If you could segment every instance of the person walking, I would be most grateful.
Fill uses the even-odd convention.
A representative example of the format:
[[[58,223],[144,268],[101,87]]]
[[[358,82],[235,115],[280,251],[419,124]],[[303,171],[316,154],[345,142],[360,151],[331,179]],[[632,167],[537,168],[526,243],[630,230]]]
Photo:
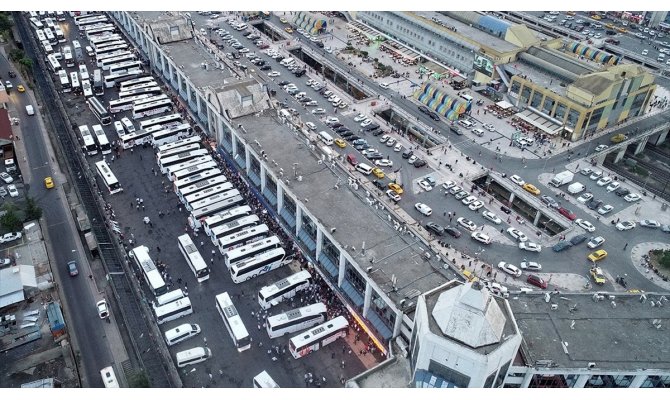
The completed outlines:
[[[624,247],[623,248],[624,252],[625,251],[628,245],[628,243],[625,243]]]

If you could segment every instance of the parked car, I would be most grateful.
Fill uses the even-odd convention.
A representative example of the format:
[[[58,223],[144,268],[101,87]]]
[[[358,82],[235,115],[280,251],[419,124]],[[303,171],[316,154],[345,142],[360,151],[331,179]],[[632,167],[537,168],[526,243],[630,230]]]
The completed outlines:
[[[67,269],[70,276],[77,276],[79,273],[76,261],[72,260],[67,263]]]
[[[105,319],[109,317],[109,309],[108,309],[106,301],[104,299],[99,301],[96,304],[96,308],[98,312],[98,314],[101,319]]]
[[[506,273],[515,277],[517,277],[521,276],[522,272],[519,268],[511,264],[502,261],[498,263],[498,268],[505,272]]]
[[[425,216],[429,216],[432,214],[432,210],[430,207],[423,203],[415,203],[415,209]]]
[[[511,236],[516,240],[522,242],[527,241],[528,237],[522,232],[512,227],[511,227],[507,229],[507,233]]]
[[[445,232],[455,238],[459,238],[462,234],[458,229],[449,226],[445,228]]]
[[[548,287],[548,283],[543,279],[535,275],[529,274],[527,278],[527,283],[538,287],[542,289],[546,289]]]
[[[438,236],[442,236],[444,233],[444,228],[438,224],[433,222],[428,222],[425,227],[427,231],[431,232]]]
[[[567,241],[563,240],[564,241],[560,241],[553,246],[552,245],[552,249],[556,252],[560,252],[573,246],[571,242]]]
[[[0,243],[7,243],[21,238],[23,233],[19,232],[10,232],[0,236]]]

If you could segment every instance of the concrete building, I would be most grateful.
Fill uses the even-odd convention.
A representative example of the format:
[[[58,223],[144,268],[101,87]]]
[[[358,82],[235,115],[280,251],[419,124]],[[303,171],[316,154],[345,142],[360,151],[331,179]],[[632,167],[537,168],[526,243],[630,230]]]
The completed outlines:
[[[17,304],[35,295],[38,291],[38,286],[36,276],[35,267],[30,265],[18,265],[0,269],[0,310]]]

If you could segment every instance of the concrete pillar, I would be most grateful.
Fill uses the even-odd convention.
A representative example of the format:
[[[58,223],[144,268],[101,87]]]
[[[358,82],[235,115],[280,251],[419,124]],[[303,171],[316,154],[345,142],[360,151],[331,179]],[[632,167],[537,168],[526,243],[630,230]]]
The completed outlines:
[[[638,143],[636,148],[634,152],[635,155],[637,155],[643,151],[649,139],[649,137],[645,137]]]
[[[346,267],[346,258],[344,254],[344,251],[340,250],[339,266],[339,270],[337,282],[337,287],[341,287],[342,284],[344,279]]]
[[[654,144],[658,146],[665,142],[666,139],[668,134],[668,130],[664,130],[658,137],[654,143]]]
[[[585,374],[583,375],[579,375],[574,386],[574,388],[583,388],[591,376],[590,374]]]
[[[642,375],[636,375],[633,379],[629,387],[630,388],[639,388],[644,382],[648,376],[649,375],[644,374]]]
[[[528,371],[524,377],[520,386],[522,388],[528,388],[529,385],[533,376],[534,375],[532,371]]]
[[[597,166],[602,166],[607,155],[607,153],[601,152],[603,153],[599,153],[595,158],[595,159]]]
[[[622,146],[618,152],[617,153],[615,158],[614,163],[618,163],[624,156],[627,149],[627,144],[626,146]]]
[[[533,221],[533,225],[536,226],[538,226],[540,218],[542,214],[540,210],[539,209],[536,213],[535,217]]]
[[[266,178],[267,180],[266,171],[266,167],[264,163],[261,163],[260,168],[260,187],[261,193],[263,192],[266,186]]]
[[[302,222],[302,210],[300,205],[296,204],[296,217],[295,215],[296,221],[295,234],[296,238],[299,234]]]
[[[276,210],[278,214],[281,210],[283,206],[283,188],[278,182],[277,185],[277,208]]]
[[[316,252],[315,254],[317,261],[322,250],[323,244],[323,232],[320,226],[317,225],[316,246]]]
[[[244,147],[245,161],[245,170],[247,173],[248,174],[251,170],[251,159],[252,155],[248,147],[246,146]]]
[[[395,321],[393,331],[393,337],[400,335],[400,334],[402,323],[403,314],[400,312],[396,312],[395,317]]]
[[[511,204],[515,197],[515,193],[513,191],[511,194],[510,192],[509,203]]]
[[[233,159],[238,153],[237,148],[237,144],[236,135],[234,132],[231,132],[231,145]]]
[[[366,285],[364,299],[363,311],[362,315],[367,318],[367,316],[370,306],[371,300],[371,296],[373,291],[370,283],[367,279],[366,281]]]

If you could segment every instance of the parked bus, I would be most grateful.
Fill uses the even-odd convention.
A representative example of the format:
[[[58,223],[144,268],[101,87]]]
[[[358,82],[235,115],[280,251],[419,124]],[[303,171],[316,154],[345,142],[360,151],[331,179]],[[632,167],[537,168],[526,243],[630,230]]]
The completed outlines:
[[[132,79],[135,77],[143,75],[143,71],[138,69],[124,73],[108,75],[104,76],[103,80],[106,88],[111,88],[120,83],[126,80]]]
[[[93,25],[99,23],[103,23],[108,21],[108,18],[106,16],[98,14],[99,15],[88,15],[76,17],[74,20],[76,25],[80,30],[84,28],[89,25]]]
[[[186,178],[190,176],[195,174],[199,174],[208,170],[217,169],[218,164],[213,160],[201,163],[189,166],[189,167],[178,170],[173,173],[169,175],[170,180],[173,181]]]
[[[157,147],[187,138],[192,137],[193,133],[192,127],[187,123],[174,126],[157,131],[152,134],[152,144],[154,148]]]
[[[47,41],[53,46],[54,46],[58,44],[58,42],[56,38],[51,29],[47,27],[47,28],[44,29],[44,34]]]
[[[87,100],[89,107],[99,121],[103,125],[109,125],[112,121],[111,117],[108,112],[101,103],[96,97],[92,97]]]
[[[266,329],[269,337],[273,339],[290,333],[299,332],[325,322],[327,315],[327,308],[325,304],[321,303],[317,303],[295,309],[276,315],[268,316],[266,320]]]
[[[100,96],[104,95],[104,86],[102,78],[102,72],[99,68],[94,70],[93,87],[93,91],[95,96]]]
[[[232,189],[232,184],[228,182],[224,175],[220,175],[205,179],[182,188],[177,191],[177,195],[183,204],[186,200],[187,196],[203,191],[211,187],[219,185],[227,184],[231,185],[227,190]]]
[[[96,56],[96,65],[101,68],[103,63],[107,60],[114,59],[121,57],[127,56],[133,54],[128,50],[116,49],[113,51],[102,53],[98,53]],[[107,65],[114,64],[112,63]]]
[[[200,149],[180,153],[169,156],[162,159],[158,161],[158,165],[160,169],[161,173],[165,174],[168,170],[168,167],[176,165],[195,158],[204,156],[209,154],[208,149],[198,148]]]
[[[249,349],[251,346],[250,336],[230,297],[226,291],[216,296],[216,307],[223,320],[225,326],[232,339],[235,346],[239,352]]]
[[[161,325],[162,324],[182,317],[193,313],[193,309],[189,297],[184,297],[180,299],[166,304],[165,305],[154,308],[157,324]]]
[[[167,292],[167,287],[160,273],[149,255],[149,249],[145,246],[137,246],[130,253],[131,258],[133,259],[137,266],[142,272],[147,284],[155,296],[159,296]]]
[[[62,67],[55,55],[51,54],[47,56],[47,64],[51,70],[51,71],[55,73],[60,73],[58,72],[62,71]]]
[[[120,39],[121,40],[110,41],[99,44],[93,46],[94,56],[98,57],[104,54],[107,54],[116,51],[125,50],[130,51],[128,43]]]
[[[222,225],[217,226],[211,229],[209,236],[213,244],[217,245],[220,238],[227,237],[251,227],[255,227],[261,222],[257,215],[253,214],[251,215],[245,216]],[[202,192],[199,192],[191,196],[199,195]],[[261,228],[262,224],[257,227]]]
[[[169,115],[157,117],[141,121],[140,122],[140,129],[146,129],[153,126],[158,125],[162,126],[163,128],[167,128],[178,125],[182,124],[182,117],[180,113],[175,113]]]
[[[179,171],[191,167],[196,166],[202,163],[209,162],[215,162],[210,155],[204,155],[188,160],[184,161],[180,163],[168,166],[167,169],[166,174],[169,180],[172,181],[181,177],[180,175],[175,176],[174,174]]]
[[[142,95],[134,96],[129,97],[121,98],[109,101],[108,109],[110,113],[114,114],[125,111],[130,111],[133,107],[135,101],[148,98],[151,96],[147,94]]]
[[[285,264],[286,252],[283,248],[270,250],[252,257],[245,259],[234,264],[230,268],[230,278],[236,283],[241,283],[274,270]]]
[[[131,97],[144,94],[155,95],[160,94],[163,90],[157,85],[153,83],[153,86],[149,86],[141,88],[130,90],[119,92],[119,98]]]
[[[63,30],[58,26],[57,25],[54,29],[54,35],[55,35],[58,42],[59,43],[65,43],[66,41]]]
[[[224,182],[214,186],[209,187],[194,193],[184,196],[184,200],[183,203],[188,211],[190,211],[194,208],[190,206],[206,199],[207,199],[234,189],[232,183],[228,182]],[[214,201],[220,201],[220,198]]]
[[[185,139],[184,139],[173,142],[163,145],[157,147],[157,154],[171,150],[177,148],[192,144],[201,144],[201,139],[197,137],[190,137]]]
[[[271,237],[263,239],[227,252],[224,256],[224,262],[227,268],[230,269],[234,263],[235,264],[243,260],[270,250],[281,248],[281,243],[277,236],[271,236]]]
[[[88,80],[89,78],[89,74],[86,65],[82,65],[84,64],[80,65],[79,66],[79,72],[81,80]]]
[[[212,216],[207,218],[203,223],[205,233],[209,236],[214,228],[218,226],[222,225],[239,218],[252,214],[251,208],[246,205],[244,206],[238,207]]]
[[[109,65],[108,72],[110,74],[116,74],[142,68],[142,61],[128,61],[119,63]]]
[[[132,116],[134,120],[144,118],[148,116],[155,115],[171,111],[174,106],[170,99],[165,99],[154,102],[148,103],[133,107],[133,112]]]
[[[89,43],[94,50],[96,47],[101,46],[105,44],[123,39],[120,34],[113,33],[113,34],[92,35],[89,39]]]
[[[162,159],[182,153],[193,151],[203,148],[199,143],[193,143],[174,148],[164,151],[159,151],[156,155],[157,162]]]
[[[115,374],[112,365],[107,367],[103,368],[100,372],[105,388],[120,388],[120,387]]]
[[[105,71],[109,70],[110,66],[116,64],[132,61],[136,61],[136,57],[134,53],[128,51],[128,54],[114,57],[109,57],[101,59],[101,68]]]
[[[166,293],[162,295],[156,297],[156,301],[151,303],[154,308],[155,308],[180,299],[186,297],[186,293],[180,288]]]
[[[124,82],[124,83],[120,85],[120,91],[131,90],[136,86],[148,83],[156,83],[155,79],[150,76],[146,76],[148,77],[143,77]]]
[[[297,359],[316,351],[340,338],[346,336],[348,329],[348,322],[344,316],[339,316],[318,326],[291,338],[289,341],[289,349],[294,358]]]
[[[179,193],[180,190],[200,181],[205,180],[222,175],[222,171],[217,168],[212,168],[214,169],[196,171],[191,175],[181,178],[175,179],[174,183],[174,187],[175,193]]]
[[[70,46],[63,46],[62,51],[66,67],[74,67],[74,60]]]
[[[80,91],[81,89],[77,72],[71,72],[70,75],[70,79],[72,91],[76,93]]]
[[[43,44],[48,43],[50,44],[46,38],[45,33],[43,29],[39,29],[35,32],[38,42],[39,42]]]
[[[45,41],[46,42],[42,42],[42,43],[44,50],[44,51],[47,56],[54,53],[54,50],[52,46]]]
[[[128,93],[132,93],[137,90],[139,89],[143,89],[159,87],[157,82],[153,81],[151,82],[147,82],[139,84],[134,84],[130,86],[126,86],[121,88],[119,91],[119,98],[128,96]],[[138,80],[134,79],[130,81]],[[138,79],[143,79],[144,78],[140,78]],[[124,84],[126,83],[128,82],[124,82]]]
[[[211,350],[207,347],[198,347],[176,353],[176,364],[178,368],[184,367],[188,365],[199,363],[211,358],[212,354]]]
[[[188,218],[189,224],[193,229],[199,229],[201,226],[204,219],[215,214],[244,204],[246,200],[241,196],[236,196],[200,209],[193,210]]]
[[[253,387],[256,388],[281,388],[271,377],[268,373],[264,370],[253,378]]]
[[[141,99],[138,100],[133,103],[134,107],[135,107],[159,101],[168,99],[168,96],[164,94],[159,94],[161,95],[150,95],[149,97]]]
[[[187,233],[178,237],[178,241],[179,249],[181,252],[194,275],[199,282],[203,282],[209,279],[210,269],[195,245],[191,238]]]
[[[258,300],[261,307],[266,310],[276,305],[285,300],[293,298],[297,292],[308,289],[312,282],[312,276],[307,270],[302,270],[270,285],[261,288],[258,295]]]
[[[60,82],[63,92],[71,92],[71,87],[67,72],[63,70],[59,70],[58,73]]]
[[[66,20],[65,15],[63,11],[56,11],[56,20],[60,22],[64,21]]]
[[[77,61],[82,61],[83,59],[83,52],[79,41],[73,39],[72,43],[72,47],[75,59],[79,60]]]
[[[90,131],[87,125],[83,125],[78,127],[83,143],[83,149],[86,154],[90,156],[98,154],[98,149],[94,139],[90,132]]]
[[[91,37],[92,36],[101,34],[106,33],[112,33],[116,31],[116,27],[112,24],[107,24],[105,25],[101,25],[97,27],[89,29],[86,30],[86,35],[87,39]]]
[[[269,228],[264,224],[249,227],[241,231],[223,236],[217,236],[217,242],[215,243],[222,255],[224,255],[228,252],[238,247],[253,243],[266,238],[270,233]],[[220,227],[216,227],[214,230],[218,229]]]
[[[152,133],[161,129],[157,127],[152,127],[147,129],[141,130],[137,130],[133,132],[119,136],[120,141],[123,148],[127,150],[135,146],[143,145],[145,143],[151,143],[152,139]]]
[[[41,21],[37,18],[34,17],[30,19],[31,26],[36,30],[45,28]]]
[[[101,125],[93,125],[92,127],[95,139],[102,154],[110,154],[112,150],[111,145]]]
[[[94,96],[93,95],[93,93],[91,85],[90,80],[86,79],[88,80],[82,80],[81,84],[83,93],[86,98]]]
[[[235,189],[223,191],[205,198],[186,205],[187,210],[190,211],[203,208],[227,199],[233,197],[240,195],[239,190]]]

